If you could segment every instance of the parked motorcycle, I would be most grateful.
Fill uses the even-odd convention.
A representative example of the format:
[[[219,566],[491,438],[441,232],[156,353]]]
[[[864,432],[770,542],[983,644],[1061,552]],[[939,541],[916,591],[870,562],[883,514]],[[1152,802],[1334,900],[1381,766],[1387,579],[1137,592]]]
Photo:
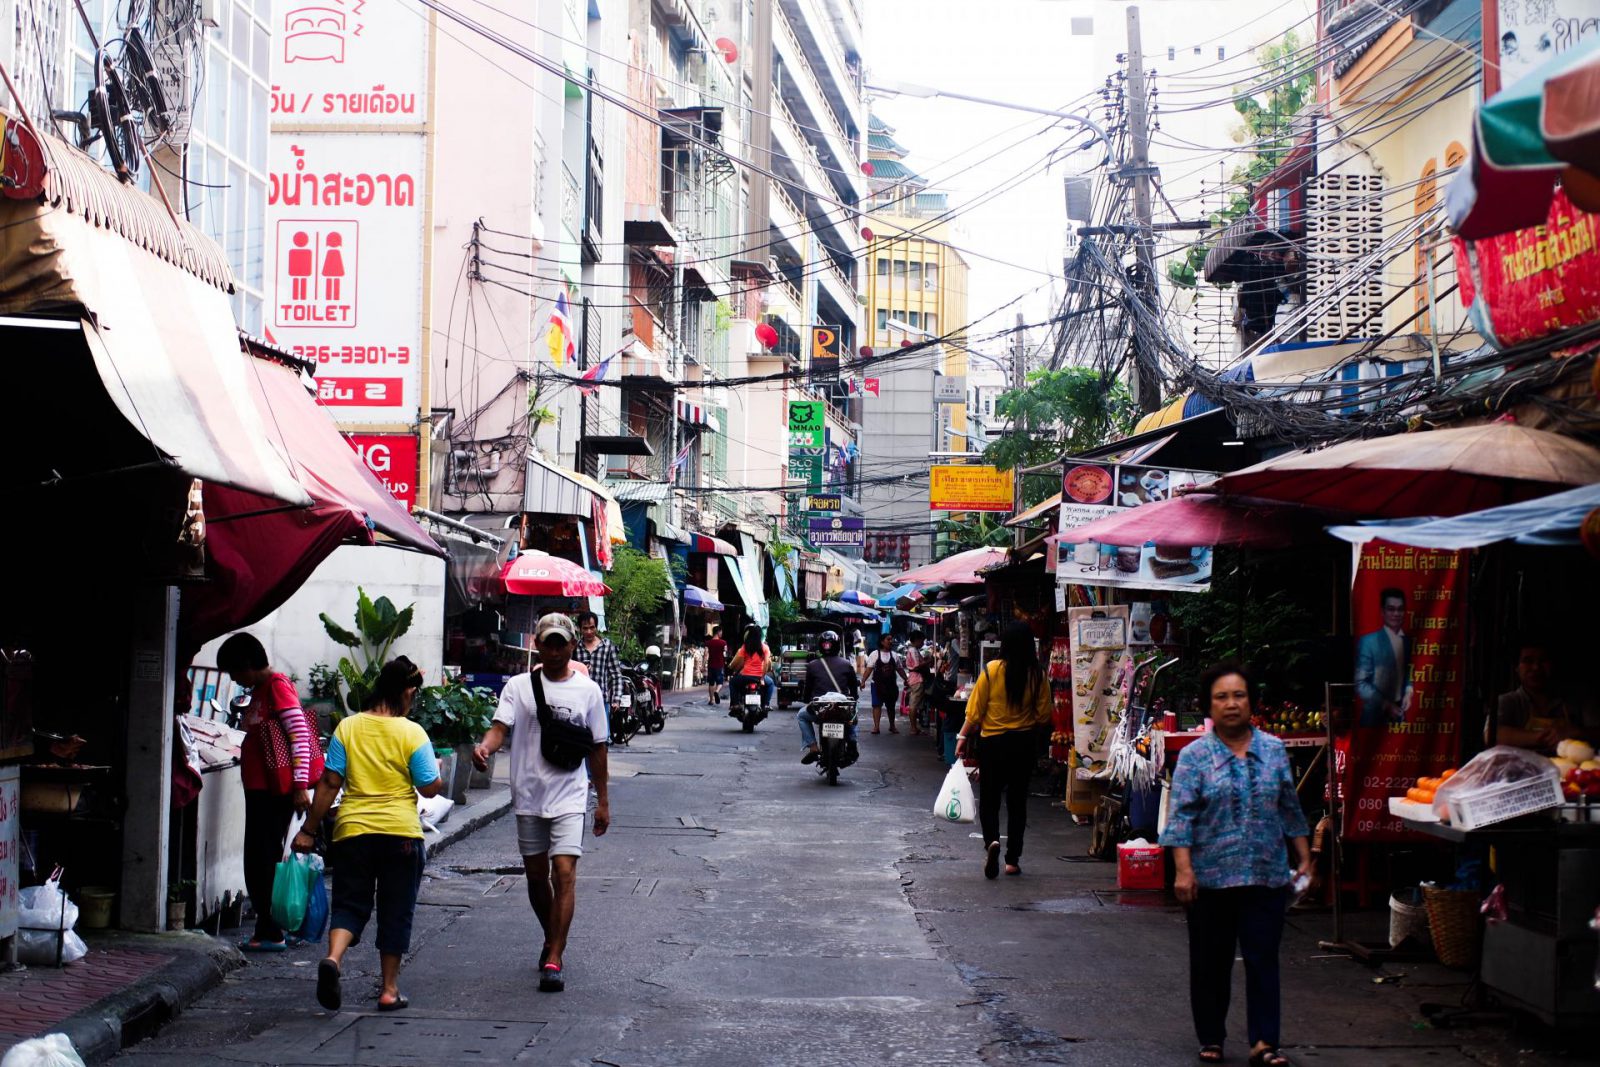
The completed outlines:
[[[860,757],[857,748],[849,739],[849,728],[857,719],[855,700],[823,697],[811,701],[808,707],[816,722],[819,753],[814,765],[819,774],[825,776],[829,785],[837,785],[840,770],[853,764]]]
[[[624,676],[623,691],[611,709],[611,745],[626,745],[641,729],[642,723],[635,709],[635,687],[631,679]]]
[[[634,709],[644,732],[648,734],[657,733],[664,729],[666,714],[659,684],[656,677],[656,669],[651,660],[651,651],[647,650],[647,659],[636,666],[624,666],[624,674],[632,686],[634,698]]]
[[[767,717],[769,710],[765,696],[765,689],[762,676],[736,675],[729,681],[730,699],[729,715],[739,720],[744,732],[751,733],[757,724]]]

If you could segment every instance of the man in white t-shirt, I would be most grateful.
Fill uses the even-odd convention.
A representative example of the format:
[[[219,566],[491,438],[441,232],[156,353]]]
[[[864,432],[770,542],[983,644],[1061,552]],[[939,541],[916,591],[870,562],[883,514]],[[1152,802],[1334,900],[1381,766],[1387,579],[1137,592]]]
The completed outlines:
[[[609,726],[599,686],[570,663],[578,632],[570,617],[556,612],[539,619],[534,633],[540,661],[537,671],[552,718],[586,727],[595,746],[584,764],[565,771],[547,762],[541,753],[541,732],[532,672],[516,676],[506,684],[490,728],[474,752],[474,763],[483,770],[490,754],[499,750],[509,733],[511,740],[511,784],[519,847],[527,875],[529,898],[546,936],[540,959],[540,992],[559,992],[564,989],[563,954],[575,908],[576,864],[582,853],[584,819],[591,780],[597,797],[594,819],[594,835],[603,836],[609,827],[607,748]]]

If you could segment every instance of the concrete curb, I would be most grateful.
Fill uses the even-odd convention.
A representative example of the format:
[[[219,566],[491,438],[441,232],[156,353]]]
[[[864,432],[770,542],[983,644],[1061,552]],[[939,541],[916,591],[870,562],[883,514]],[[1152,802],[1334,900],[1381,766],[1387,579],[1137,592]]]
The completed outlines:
[[[108,996],[43,1031],[65,1033],[86,1063],[104,1062],[123,1048],[150,1035],[206,992],[220,984],[228,973],[243,966],[244,960],[237,947],[199,932],[115,936],[115,947],[156,951],[177,951],[177,958],[133,985]]]
[[[464,838],[483,826],[507,813],[511,807],[511,792],[508,784],[502,781],[495,781],[491,786],[487,796],[472,804],[453,810],[445,824],[437,833],[426,833],[425,838],[427,850],[430,856]]]

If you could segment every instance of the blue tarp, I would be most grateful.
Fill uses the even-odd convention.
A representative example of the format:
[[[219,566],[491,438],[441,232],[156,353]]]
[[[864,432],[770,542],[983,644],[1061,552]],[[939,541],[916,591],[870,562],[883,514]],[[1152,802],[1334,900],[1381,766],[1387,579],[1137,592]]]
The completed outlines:
[[[1358,544],[1376,538],[1411,546],[1453,550],[1476,547],[1507,540],[1530,545],[1575,545],[1579,543],[1579,528],[1586,515],[1600,506],[1600,484],[1582,487],[1528,501],[1473,512],[1458,516],[1407,524],[1344,525],[1327,528],[1333,536]]]

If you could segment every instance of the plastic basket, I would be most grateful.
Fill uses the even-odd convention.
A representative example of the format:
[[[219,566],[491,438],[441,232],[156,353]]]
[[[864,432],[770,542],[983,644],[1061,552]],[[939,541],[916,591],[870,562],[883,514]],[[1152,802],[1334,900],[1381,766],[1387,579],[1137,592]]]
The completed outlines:
[[[1450,795],[1447,800],[1451,824],[1460,830],[1471,830],[1510,819],[1560,806],[1564,800],[1559,781],[1551,776],[1499,784]]]

